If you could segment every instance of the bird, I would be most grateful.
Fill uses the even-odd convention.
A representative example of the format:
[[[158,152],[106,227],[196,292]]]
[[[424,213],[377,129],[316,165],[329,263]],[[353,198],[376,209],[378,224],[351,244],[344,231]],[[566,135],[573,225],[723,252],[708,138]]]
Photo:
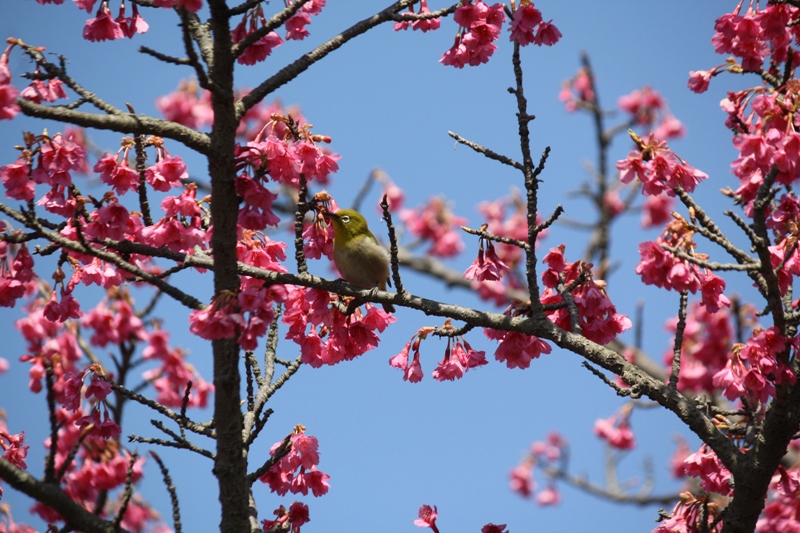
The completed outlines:
[[[326,212],[322,214],[332,222],[334,231],[333,252],[334,262],[343,279],[352,285],[363,288],[386,290],[387,283],[391,285],[389,274],[390,255],[386,249],[381,246],[369,229],[365,218],[357,211],[350,209],[341,209],[335,212]],[[388,313],[395,313],[395,307],[389,303],[383,303],[383,309]]]

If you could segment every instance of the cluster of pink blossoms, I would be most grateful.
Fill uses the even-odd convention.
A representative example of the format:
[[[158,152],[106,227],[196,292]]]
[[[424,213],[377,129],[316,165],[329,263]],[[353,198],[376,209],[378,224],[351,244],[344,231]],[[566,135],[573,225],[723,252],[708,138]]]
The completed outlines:
[[[687,475],[700,478],[700,486],[704,489],[710,492],[715,492],[724,495],[729,495],[733,494],[733,490],[730,484],[731,478],[731,474],[724,466],[714,452],[708,448],[706,444],[702,444],[699,451],[688,456],[684,461],[685,473]]]
[[[309,522],[309,510],[308,506],[300,502],[295,501],[290,506],[288,510],[282,505],[272,513],[277,517],[273,520],[266,519],[262,520],[262,528],[266,531],[272,530],[275,531],[291,531],[291,533],[301,533],[301,526]]]
[[[187,354],[179,348],[173,348],[168,345],[169,335],[166,331],[157,329],[148,334],[148,346],[142,350],[142,359],[157,361],[159,365],[143,373],[143,378],[152,384],[157,393],[156,400],[160,404],[168,407],[179,408],[183,406],[185,399],[187,407],[194,407],[205,408],[208,403],[208,396],[214,389],[214,385],[205,381],[195,368],[186,361]],[[191,383],[191,394],[186,398],[186,388]]]
[[[475,279],[479,281],[498,281],[502,278],[503,274],[509,270],[509,267],[501,261],[497,254],[493,243],[487,239],[481,238],[479,244],[479,248],[478,257],[463,274],[466,279]],[[484,252],[484,241],[486,241],[486,249]]]
[[[714,391],[715,387],[713,381],[715,374],[727,365],[733,337],[733,327],[731,313],[725,308],[712,313],[707,307],[696,301],[689,305],[682,339],[680,372],[679,373],[678,389],[683,392],[701,393]],[[755,310],[750,306],[741,306],[740,311],[740,320],[749,321],[755,319]],[[674,353],[671,347],[664,352],[663,361],[665,368],[671,368]],[[674,317],[666,324],[666,330],[674,334],[677,330],[678,318]]]
[[[552,248],[542,261],[549,266],[542,274],[543,283],[546,288],[540,297],[543,304],[562,305],[558,308],[545,311],[549,319],[564,330],[571,331],[572,327],[569,310],[561,293],[566,287],[575,284],[570,293],[578,311],[580,321],[581,333],[588,339],[603,345],[614,339],[621,333],[631,327],[631,321],[627,316],[619,314],[603,288],[606,283],[592,279],[591,266],[581,261],[567,263],[564,257],[565,245],[561,244],[558,248]]]
[[[775,166],[778,170],[777,183],[790,185],[800,178],[800,136],[797,132],[800,120],[794,111],[800,97],[795,83],[791,82],[779,87],[762,86],[729,93],[720,106],[728,115],[726,126],[734,131],[733,144],[741,152],[731,165],[733,174],[741,181],[735,192],[736,197],[746,204],[752,201],[765,177]],[[721,65],[708,70],[691,72],[688,84],[691,90],[701,93],[707,90],[711,78],[723,71],[739,72],[744,71],[758,72],[764,66],[765,58],[769,56],[768,67],[764,67],[769,74],[779,77],[787,60],[796,65],[800,58],[791,46],[794,40],[800,39],[800,32],[796,24],[788,24],[800,14],[799,8],[783,4],[769,4],[755,10],[751,6],[744,11],[741,1],[734,11],[717,19],[712,43],[719,54],[731,54],[742,61],[740,65],[732,59]]]
[[[508,305],[507,288],[524,289],[524,282],[516,275],[504,276],[506,272],[514,274],[520,264],[524,262],[524,256],[520,247],[513,245],[482,240],[479,244],[479,255],[464,275],[468,279],[474,279],[473,288],[483,300],[492,301],[497,305]],[[526,242],[528,238],[527,209],[518,192],[514,191],[509,196],[490,201],[481,202],[478,206],[478,210],[484,217],[486,223],[482,226],[490,234]],[[548,235],[546,230],[539,234],[536,246]],[[484,243],[487,249],[481,258]],[[537,223],[542,222],[537,214]]]
[[[646,86],[618,99],[618,107],[630,115],[628,121],[629,125],[644,128],[644,135],[651,133],[655,139],[664,140],[685,135],[685,127],[670,113],[665,101],[658,92]],[[592,113],[596,111],[596,98],[589,70],[585,67],[580,67],[573,77],[563,82],[559,97],[568,112],[572,112],[580,110]],[[642,226],[646,228],[660,226],[669,220],[674,201],[666,191],[656,195],[651,189],[652,194],[647,194],[642,209]],[[612,189],[607,191],[603,201],[605,210],[613,216],[621,214],[626,207],[624,202],[619,197],[619,189]],[[631,175],[625,182],[630,183],[633,179]]]
[[[105,405],[105,399],[111,389],[110,383],[102,378],[103,372],[99,365],[93,365],[80,371],[75,366],[81,355],[73,328],[64,329],[60,324],[49,320],[43,315],[43,309],[37,299],[26,318],[21,319],[15,324],[28,342],[28,353],[19,359],[31,363],[29,387],[35,392],[41,391],[46,365],[51,368],[55,380],[53,388],[59,406],[55,412],[59,427],[55,461],[55,471],[66,471],[62,481],[65,493],[77,502],[93,507],[100,491],[110,490],[124,485],[132,460],[131,455],[119,446],[120,429]],[[111,315],[99,309],[87,314],[82,321],[85,328],[95,330],[89,341],[96,345],[134,341],[143,335],[142,325],[124,301],[120,304],[121,314]],[[125,515],[123,526],[132,530],[142,531],[145,522],[155,520],[148,506],[137,500]],[[56,512],[38,502],[32,510],[50,523],[62,520]],[[133,482],[141,477],[142,459],[136,459],[133,465]],[[116,504],[111,501],[102,516],[114,516]],[[81,446],[77,458],[71,459],[82,440],[85,445]],[[45,443],[46,448],[50,449],[49,438]],[[83,398],[88,401],[87,408],[83,404]]]
[[[793,283],[794,277],[800,275],[800,253],[795,245],[800,237],[800,225],[798,221],[800,217],[800,203],[792,193],[781,196],[776,206],[772,207],[769,216],[766,221],[766,226],[773,231],[774,239],[774,244],[769,247],[771,263],[772,267],[776,269],[781,265],[784,267],[776,271],[779,289],[784,296]]]
[[[14,307],[17,300],[36,291],[37,285],[33,269],[34,261],[25,244],[14,246],[3,240],[0,244],[0,307]],[[0,222],[0,230],[7,230],[5,222]]]
[[[441,197],[432,197],[427,204],[420,206],[415,209],[400,209],[400,219],[405,225],[409,232],[424,242],[430,242],[430,248],[425,253],[440,257],[452,257],[460,253],[464,247],[458,228],[467,223],[465,219],[454,214],[446,202]]]
[[[302,235],[304,239],[304,253],[307,259],[319,259],[324,256],[331,261],[331,268],[335,268],[333,262],[333,245],[334,233],[333,226],[326,221],[323,212],[335,212],[339,210],[339,207],[335,200],[324,190],[314,196],[313,203],[315,207],[314,216],[314,221],[307,225]]]
[[[60,132],[51,137],[46,135],[37,136],[25,135],[26,148],[14,163],[0,167],[0,178],[6,190],[7,197],[28,202],[34,200],[36,184],[48,185],[52,188],[40,202],[49,211],[60,215],[67,209],[76,205],[68,203],[70,197],[66,189],[73,183],[70,171],[82,170],[86,151],[71,138],[65,138]]]
[[[122,430],[110,415],[110,410],[104,401],[112,389],[110,382],[104,380],[103,370],[100,365],[94,364],[77,373],[68,373],[63,376],[63,393],[57,398],[63,408],[73,414],[82,414],[86,412],[83,408],[82,403],[83,398],[90,402],[88,413],[76,419],[73,423],[83,432],[101,439],[118,439]],[[90,384],[84,389],[84,382],[87,376],[90,376]]]
[[[574,112],[580,109],[586,109],[591,110],[595,106],[596,98],[589,72],[587,68],[581,66],[571,78],[563,81],[561,90],[558,95],[559,101],[563,102],[567,112]]]
[[[409,27],[416,31],[420,31],[425,32],[438,29],[440,26],[440,17],[432,17],[434,18],[419,19],[412,21],[401,21],[395,22],[394,27],[395,31],[407,30]],[[431,13],[426,0],[421,0],[418,13],[413,12],[413,5],[410,5],[408,9],[408,13],[413,14],[425,15]]]
[[[139,13],[137,3],[132,0],[128,0],[131,5],[132,12],[131,16],[126,16],[126,7],[125,0],[121,1],[117,17],[113,19],[108,0],[100,0],[100,4],[94,18],[88,19],[84,27],[83,34],[84,39],[94,42],[120,39],[126,37],[131,38],[136,34],[143,34],[149,30],[149,26]],[[152,7],[171,8],[181,8],[194,13],[200,10],[203,4],[201,0],[152,0]],[[97,0],[73,0],[77,7],[91,13]],[[64,0],[36,0],[40,4],[53,4],[58,5],[63,4]]]
[[[281,320],[290,327],[285,338],[292,340],[301,347],[302,361],[315,368],[325,365],[333,365],[346,360],[351,360],[376,347],[380,340],[378,335],[397,319],[380,308],[367,303],[363,312],[360,307],[351,315],[346,315],[338,309],[337,303],[327,291],[291,286],[287,286],[287,295],[285,301],[285,311]]]
[[[15,100],[19,92],[18,88],[11,84],[12,76],[8,65],[9,55],[13,46],[11,43],[0,56],[0,120],[9,120],[15,117],[19,113],[20,109]]]
[[[487,364],[484,351],[474,350],[462,335],[447,336],[447,344],[444,356],[432,373],[433,378],[438,381],[452,381],[462,378],[465,372]],[[423,327],[416,333],[400,352],[389,360],[389,365],[403,371],[403,380],[415,383],[421,381],[423,374],[420,362],[420,349],[421,341],[426,339],[436,329],[431,327]],[[448,319],[440,332],[454,333],[455,329]],[[413,357],[409,362],[409,354],[413,350]]]
[[[475,66],[486,63],[497,48],[494,42],[500,37],[502,25],[506,18],[503,4],[499,3],[489,6],[481,0],[477,0],[474,4],[470,1],[461,5],[455,12],[454,19],[460,27],[453,46],[441,57],[440,62],[445,65],[462,68],[466,65]]]
[[[733,13],[726,14],[718,18],[715,24],[715,34],[712,38],[712,42],[718,54],[731,54],[742,59],[741,66],[744,71],[758,72],[768,54],[773,68],[786,62],[792,52],[791,44],[794,39],[800,39],[800,32],[794,24],[790,25],[790,21],[795,20],[800,12],[798,8],[783,4],[767,4],[757,11],[753,10],[752,3],[744,13],[740,14],[744,3],[740,2]]]
[[[11,434],[4,420],[0,417],[0,449],[2,449],[2,457],[13,465],[23,470],[27,470],[26,458],[30,446],[25,444],[25,437],[24,432],[17,434]],[[0,497],[2,497],[3,492],[0,486]]]
[[[256,349],[259,338],[265,335],[274,317],[274,304],[284,302],[287,296],[287,289],[281,285],[264,287],[263,281],[247,276],[241,276],[240,289],[236,295],[228,294],[216,299],[211,305],[201,310],[195,310],[190,313],[189,319],[191,332],[207,340],[237,337],[240,346],[246,350]],[[240,229],[241,238],[237,244],[237,258],[244,263],[255,267],[278,272],[288,272],[281,262],[286,260],[286,243],[272,240],[262,232]]]
[[[677,137],[682,137],[685,133],[685,129],[682,123],[672,115],[660,93],[648,86],[644,86],[618,99],[618,107],[630,115],[630,123],[637,126],[645,127],[648,133],[652,133],[655,138],[662,141]]]
[[[780,66],[790,60],[790,54],[795,54],[792,63],[798,60],[797,53],[791,47],[792,41],[800,39],[800,32],[794,24],[789,24],[800,12],[797,7],[784,4],[768,4],[754,11],[751,6],[741,15],[743,3],[739,3],[733,12],[719,17],[715,24],[715,33],[711,40],[718,54],[728,54],[741,59],[741,65],[732,60],[708,70],[691,71],[688,86],[693,92],[702,93],[708,89],[711,78],[724,71],[737,72],[745,71],[758,72],[764,63],[766,56],[770,55],[769,72],[773,74],[779,73]]]
[[[307,2],[291,17],[285,22],[286,40],[301,40],[310,35],[306,27],[311,21],[311,16],[318,15],[326,4],[326,0],[312,0]],[[266,59],[276,47],[284,43],[283,39],[274,31],[269,31],[245,49],[237,59],[240,64],[253,65]],[[259,31],[268,24],[261,3],[246,12],[240,23],[232,31],[232,39],[235,44],[242,42],[250,35]],[[291,5],[291,1],[286,5]]]
[[[329,175],[338,171],[339,154],[333,154],[319,146],[319,142],[330,142],[330,137],[311,134],[307,127],[301,127],[301,138],[296,139],[288,128],[277,128],[275,124],[293,120],[276,114],[272,119],[255,138],[244,146],[237,146],[237,166],[257,181],[266,179],[267,175],[275,182],[298,187],[301,173],[308,180],[314,180],[323,185],[328,182]]]
[[[497,3],[490,6],[481,0],[471,1],[460,4],[454,15],[454,19],[459,26],[459,30],[452,47],[439,59],[442,64],[462,68],[466,65],[476,66],[487,62],[497,48],[495,41],[499,39],[507,13],[513,18],[510,27],[510,40],[525,46],[529,44],[553,46],[560,38],[562,33],[549,21],[545,22],[540,11],[528,0],[521,0],[512,14],[503,3]]]
[[[88,19],[83,29],[83,38],[93,42],[120,39],[126,37],[131,38],[137,33],[141,34],[148,31],[149,26],[138,12],[138,5],[132,1],[132,15],[128,18],[125,13],[125,3],[121,2],[117,19],[112,18],[107,0],[102,0],[94,18]],[[83,7],[87,12],[91,12],[95,0],[83,0]]]
[[[694,496],[691,492],[682,492],[678,502],[669,517],[661,520],[652,533],[666,533],[704,531],[711,533],[720,533],[722,529],[722,522],[714,520],[720,513],[719,505],[707,495]],[[710,523],[715,523],[714,527],[709,527]]]
[[[744,345],[736,343],[732,348],[732,352],[724,368],[713,375],[713,383],[716,388],[722,391],[723,395],[730,400],[745,398],[754,404],[766,404],[775,394],[775,386],[785,382],[794,385],[798,377],[784,361],[789,361],[784,354],[790,346],[796,349],[800,340],[796,337],[789,342],[781,336],[776,326],[765,329],[756,329]]]
[[[798,501],[800,501],[800,471],[796,470],[787,471],[784,466],[779,465],[770,487],[770,497],[757,523],[756,530],[762,533],[776,533],[789,532],[797,528],[799,514]]]
[[[730,307],[730,301],[723,293],[726,287],[724,279],[692,262],[678,256],[667,248],[682,252],[688,256],[703,260],[708,257],[694,252],[693,231],[684,219],[678,217],[670,222],[656,241],[646,241],[639,244],[639,252],[641,259],[635,270],[645,284],[680,292],[686,291],[694,294],[700,291],[703,305],[712,313],[724,308]]]
[[[800,97],[800,93],[792,92],[785,94],[777,92],[769,92],[765,89],[759,88],[730,94],[722,103],[723,110],[729,114],[726,122],[736,133],[733,139],[733,144],[739,151],[739,155],[731,164],[732,172],[740,181],[740,187],[733,192],[743,203],[749,203],[755,198],[758,188],[772,168],[777,168],[776,182],[790,186],[800,178],[800,134],[796,130],[800,125],[800,121],[791,110]]]
[[[510,40],[519,43],[520,46],[526,46],[530,44],[551,46],[557,43],[563,34],[552,24],[552,20],[544,22],[541,11],[535,8],[533,3],[528,0],[520,0],[516,10],[513,15],[509,30],[511,32]]]
[[[132,456],[128,451],[123,449],[115,438],[104,439],[98,435],[86,434],[88,425],[83,427],[77,423],[86,418],[80,410],[72,412],[60,407],[56,411],[56,417],[59,424],[58,439],[56,445],[55,468],[57,472],[65,470],[61,487],[65,494],[78,504],[89,508],[93,508],[101,492],[114,490],[125,485],[129,470],[132,470],[131,482],[136,483],[142,478],[144,459]],[[158,516],[141,498],[135,498],[130,501],[129,507],[122,520],[122,526],[131,531],[144,531],[149,523],[160,523]],[[54,510],[38,502],[30,509],[48,523],[64,521],[62,517]],[[99,513],[104,518],[113,517],[119,509],[120,502],[115,498],[109,498],[107,504]],[[49,449],[51,440],[47,438],[44,444]],[[76,458],[72,458],[76,449],[80,450]]]
[[[642,193],[646,195],[658,195],[662,193],[674,195],[674,189],[681,188],[688,192],[692,192],[700,181],[706,179],[708,175],[691,166],[670,150],[665,141],[661,141],[652,133],[644,140],[631,131],[631,136],[638,148],[630,152],[626,159],[618,161],[616,167],[620,172],[620,180],[624,183],[629,183],[637,178],[642,184]]]
[[[211,106],[211,95],[209,91],[201,90],[195,80],[181,80],[176,90],[171,93],[157,98],[155,102],[156,107],[166,120],[172,121],[196,130],[209,126],[213,123],[213,110]]]
[[[282,496],[289,492],[296,494],[301,493],[307,496],[309,489],[316,498],[327,493],[329,488],[329,476],[316,468],[319,463],[318,441],[316,437],[306,435],[304,426],[299,425],[290,437],[291,447],[288,453],[269,468],[259,479],[269,486],[271,490]],[[274,444],[269,451],[273,457],[283,441]]]
[[[594,429],[595,435],[604,440],[612,447],[619,450],[630,450],[634,448],[636,444],[635,438],[630,426],[629,420],[632,410],[632,405],[626,404],[618,414],[613,415],[607,419],[599,419],[595,422]]]
[[[546,472],[553,470],[560,471],[562,458],[565,454],[568,444],[558,432],[548,434],[546,440],[533,443],[528,452],[518,465],[512,469],[509,475],[510,481],[509,488],[524,498],[532,498],[537,489],[533,475],[535,466],[539,466]],[[558,505],[562,499],[554,478],[549,477],[546,487],[539,490],[535,500],[538,505],[543,506]]]
[[[543,354],[549,354],[552,350],[550,345],[536,336],[517,332],[496,330],[484,327],[484,334],[488,339],[499,341],[494,356],[497,361],[503,362],[511,369],[515,368],[524,369],[528,368],[532,360],[537,359]],[[505,313],[513,315],[514,302]]]

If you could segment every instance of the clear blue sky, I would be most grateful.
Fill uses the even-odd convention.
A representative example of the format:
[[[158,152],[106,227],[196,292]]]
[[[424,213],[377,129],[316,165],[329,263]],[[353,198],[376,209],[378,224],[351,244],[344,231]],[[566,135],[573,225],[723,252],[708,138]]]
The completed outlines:
[[[558,429],[572,445],[572,471],[601,482],[604,449],[591,432],[595,419],[611,415],[623,402],[580,366],[580,357],[556,349],[524,371],[510,370],[495,361],[454,383],[437,383],[429,377],[445,346],[436,339],[423,343],[424,382],[409,385],[388,362],[420,326],[442,323],[403,309],[379,347],[357,360],[326,369],[302,368],[269,404],[275,410],[252,462],[263,460],[271,446],[300,422],[320,441],[321,469],[331,476],[331,493],[321,498],[302,498],[310,507],[311,521],[302,531],[411,532],[420,504],[438,505],[441,532],[477,531],[487,522],[506,523],[512,533],[536,531],[650,531],[658,509],[617,506],[562,486],[563,504],[543,510],[508,491],[508,475],[530,443]],[[518,159],[513,99],[505,90],[514,82],[506,33],[489,65],[458,70],[437,63],[452,41],[457,26],[448,18],[437,33],[395,32],[387,24],[342,47],[275,94],[286,104],[298,104],[317,132],[333,137],[332,149],[343,156],[330,191],[344,206],[350,202],[373,167],[382,167],[407,193],[407,205],[414,206],[433,195],[446,195],[473,227],[482,222],[474,207],[479,201],[501,197],[522,184],[517,174],[452,143],[448,129]],[[715,191],[736,184],[728,169],[734,153],[718,101],[744,80],[715,77],[708,93],[698,96],[685,88],[689,70],[707,69],[724,61],[709,45],[715,18],[734,7],[736,2],[642,2],[638,1],[562,2],[549,0],[535,3],[560,30],[564,38],[553,48],[528,47],[522,54],[530,112],[538,116],[531,125],[534,154],[552,146],[542,186],[544,212],[563,202],[569,216],[578,220],[589,205],[564,195],[586,178],[583,163],[595,157],[589,117],[566,114],[556,97],[562,82],[577,70],[580,51],[588,51],[597,74],[601,104],[611,109],[619,96],[648,83],[663,94],[675,115],[688,127],[688,137],[670,144],[682,157],[711,176],[697,195],[717,218],[729,204]],[[180,43],[174,13],[143,10],[151,31],[130,41],[92,44],[80,38],[86,15],[72,4],[41,6],[30,0],[14,0],[0,21],[0,35],[17,37],[69,58],[69,71],[81,84],[119,106],[129,101],[139,113],[155,113],[154,98],[172,91],[191,69],[167,66],[135,52],[140,44],[179,55]],[[678,298],[644,286],[633,276],[638,242],[657,235],[638,231],[638,219],[633,216],[615,228],[612,250],[622,265],[609,282],[609,292],[619,311],[632,316],[637,300],[645,301],[645,349],[659,358],[671,341],[662,328],[665,320],[677,312]],[[27,391],[27,366],[16,362],[25,347],[12,325],[19,312],[1,309],[5,349],[0,355],[13,362],[10,372],[0,377],[0,405],[8,412],[11,431],[25,430],[31,445],[29,469],[38,476],[42,470],[45,399]],[[310,25],[311,38],[279,47],[267,61],[237,70],[237,86],[250,87],[324,40],[389,3],[333,0]],[[215,484],[207,460],[159,449],[176,480],[186,531],[209,531],[218,521]],[[669,477],[666,463],[676,433],[688,434],[669,412],[636,411],[632,423],[639,445],[622,463],[621,478],[642,478],[644,460],[654,461],[659,493],[679,488]],[[210,345],[188,334],[186,311],[164,300],[161,314],[175,341],[191,352],[190,360],[211,380]],[[59,126],[21,117],[0,124],[0,165],[11,163],[22,130],[57,132]],[[405,273],[405,286],[415,294],[471,305],[484,305],[465,291],[447,291],[421,277]],[[142,489],[165,518],[171,514],[166,494],[151,460]],[[582,256],[586,236],[560,227],[551,232],[547,247],[566,242],[570,261]],[[123,432],[154,436],[149,413],[136,408]],[[267,518],[275,507],[292,502],[256,487],[260,518]],[[3,501],[11,503],[16,520],[25,520],[30,501],[7,488]],[[206,176],[202,160],[171,142],[167,148],[188,160],[193,177]],[[194,294],[206,301],[211,293],[211,277],[192,279]],[[96,144],[115,150],[120,135],[92,134]],[[467,339],[491,356],[495,346],[475,331]],[[728,278],[730,292],[747,292],[749,284],[741,278]],[[630,144],[623,138],[614,143],[612,161],[624,156]],[[278,346],[282,358],[296,358],[297,348],[286,340]],[[10,65],[15,76],[28,66],[15,50]],[[470,252],[449,264],[463,270],[473,258]],[[316,262],[311,271],[327,276],[327,264]],[[432,10],[446,2],[430,0]],[[369,208],[372,225],[379,217]],[[207,420],[211,412],[193,415]],[[368,202],[378,202],[375,189]]]

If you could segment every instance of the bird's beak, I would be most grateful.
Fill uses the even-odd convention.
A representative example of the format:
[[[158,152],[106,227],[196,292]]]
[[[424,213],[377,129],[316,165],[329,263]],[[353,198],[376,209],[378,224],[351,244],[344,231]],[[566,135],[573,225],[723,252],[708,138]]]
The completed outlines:
[[[327,211],[323,211],[322,213],[323,217],[328,217],[336,219],[340,218],[339,217],[336,213],[334,213]]]

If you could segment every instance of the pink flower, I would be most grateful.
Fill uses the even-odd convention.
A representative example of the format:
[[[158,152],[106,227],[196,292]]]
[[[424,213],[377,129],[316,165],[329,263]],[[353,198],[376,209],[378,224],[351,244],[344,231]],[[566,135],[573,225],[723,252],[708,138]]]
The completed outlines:
[[[432,244],[427,253],[441,257],[451,257],[461,252],[463,245],[459,234],[456,230],[466,223],[466,219],[455,215],[443,199],[435,196],[429,200],[428,204],[420,206],[413,210],[409,209],[402,209],[399,216],[411,233]]]
[[[709,312],[715,312],[724,307],[729,308],[731,304],[730,300],[723,294],[726,285],[724,279],[710,272],[708,272],[702,282],[701,288],[702,300]]]
[[[626,415],[617,425],[617,416],[615,415],[607,419],[598,419],[595,423],[594,432],[597,436],[606,441],[613,447],[622,450],[629,450],[635,447],[635,438],[629,426]]]
[[[529,367],[531,360],[539,357],[542,353],[547,354],[551,352],[551,346],[537,337],[511,331],[505,333],[495,352],[495,358],[501,362],[505,362],[508,368],[516,368],[525,369]]]
[[[47,80],[35,80],[18,95],[22,98],[37,103],[41,103],[42,101],[53,102],[60,98],[66,98],[67,96],[63,88],[63,82],[55,78]]]
[[[199,129],[213,123],[213,111],[210,106],[210,94],[206,91],[200,92],[198,98],[198,87],[195,81],[182,81],[175,92],[156,99],[156,106],[162,114],[166,120],[170,120],[194,129]]]
[[[536,503],[541,506],[546,506],[557,505],[561,502],[561,498],[560,493],[554,485],[548,485],[546,488],[540,491],[536,498]]]
[[[130,191],[134,191],[138,190],[139,180],[139,174],[133,169],[129,167],[126,157],[119,162],[116,155],[107,153],[99,158],[92,170],[100,173],[100,180],[113,188],[118,196],[120,196]]]
[[[443,381],[448,380],[453,381],[462,377],[464,372],[464,368],[458,359],[453,357],[449,357],[444,360],[439,362],[432,374],[433,378],[439,381]]]
[[[398,20],[394,23],[393,27],[394,31],[403,31],[408,29],[411,25],[411,21]],[[414,14],[413,6],[409,5],[407,13]]]
[[[741,362],[731,359],[725,367],[714,374],[713,379],[713,386],[718,389],[721,389],[723,394],[727,399],[732,401],[742,397],[746,390],[744,384],[743,377],[745,369]]]
[[[676,200],[666,194],[650,195],[646,197],[642,210],[642,219],[641,223],[643,228],[648,228],[662,225],[670,220],[670,214]]]
[[[102,2],[95,18],[87,20],[83,33],[83,38],[93,42],[119,39],[124,37],[125,35],[119,23],[111,18],[111,14],[106,2]]]
[[[493,42],[499,38],[501,26],[505,19],[503,4],[497,3],[490,7],[481,0],[477,0],[475,4],[465,3],[458,7],[454,15],[454,19],[462,28],[456,38],[453,46],[439,59],[442,64],[462,68],[467,64],[474,66],[487,62],[497,47]]]
[[[18,114],[21,110],[19,106],[14,102],[19,92],[19,91],[15,86],[9,85],[0,85],[0,120],[9,120]]]
[[[704,71],[690,71],[690,76],[688,82],[688,88],[692,91],[698,93],[703,93],[708,89],[710,81],[714,71]]]
[[[509,533],[505,530],[506,524],[497,525],[490,523],[483,526],[480,533]]]
[[[162,157],[154,166],[152,166],[146,169],[146,180],[156,191],[167,191],[171,188],[180,186],[182,181],[188,179],[187,167],[181,158],[177,156],[171,157]]]
[[[302,10],[300,10],[291,17],[285,24],[286,30],[287,30],[286,37],[287,40],[302,40],[310,34],[305,28],[306,25],[310,24],[311,20],[310,15]]]
[[[236,194],[243,199],[243,204],[240,208],[238,219],[239,224],[242,228],[254,230],[262,230],[268,226],[276,226],[280,221],[279,217],[272,212],[272,203],[278,196],[244,174],[235,179]]]
[[[218,309],[213,305],[201,310],[195,310],[191,312],[189,316],[190,326],[190,331],[202,338],[209,340],[227,338],[233,338],[235,335],[235,325],[229,313]]]
[[[418,353],[416,353],[414,358],[411,364],[406,368],[403,379],[412,383],[416,383],[421,381],[423,377],[423,374],[419,360]]]
[[[71,318],[79,318],[83,316],[79,303],[72,295],[70,291],[66,293],[62,287],[61,292],[62,301],[59,303],[56,298],[56,290],[51,291],[51,297],[49,301],[45,306],[43,311],[45,318],[54,322],[62,323]]]
[[[284,42],[276,32],[272,31],[249,46],[236,60],[241,64],[252,65],[263,60],[270,55],[273,49]],[[238,43],[245,39],[250,33],[255,32],[258,28],[256,17],[249,17],[245,16],[237,27],[232,32],[233,43]],[[265,23],[262,16],[261,24]]]
[[[27,163],[23,159],[19,159],[14,163],[0,167],[0,178],[6,190],[6,196],[14,199],[26,201],[33,201],[35,192],[35,185],[30,176],[30,169]]]
[[[430,527],[435,533],[439,532],[436,522],[438,515],[437,507],[434,505],[432,509],[430,505],[422,505],[419,510],[419,518],[413,521],[414,524],[419,527]]]
[[[700,486],[706,490],[724,495],[728,495],[732,494],[732,489],[730,485],[731,474],[724,466],[714,452],[708,449],[707,444],[702,444],[700,450],[687,457],[684,462],[686,466],[686,473],[691,476],[701,478]]]
[[[299,532],[299,527],[310,521],[309,514],[309,507],[301,502],[293,502],[289,509],[289,521],[293,526],[297,527]]]
[[[552,20],[539,24],[534,40],[534,44],[538,46],[544,45],[547,46],[551,46],[557,43],[561,39],[562,35],[555,25],[552,24]]]
[[[509,271],[509,267],[499,259],[496,253],[492,242],[488,242],[487,249],[484,254],[483,238],[481,241],[478,256],[472,264],[464,273],[465,279],[476,279],[479,281],[497,281],[501,279],[504,272]]]
[[[440,25],[440,17],[420,20],[416,20],[411,23],[413,30],[418,30],[424,32],[439,29]],[[420,4],[419,15],[431,13],[426,0],[421,0]]]
[[[525,46],[530,43],[534,42],[534,30],[542,21],[542,13],[531,4],[524,6],[520,5],[514,14],[509,30],[511,32],[510,41],[517,41],[521,46]]]
[[[530,497],[535,489],[535,484],[533,480],[533,468],[531,463],[524,462],[513,469],[510,473],[510,489],[525,498]]]
[[[5,432],[0,429],[0,448],[3,450],[2,457],[18,468],[25,470],[27,469],[26,459],[29,447],[29,445],[24,445],[24,431],[18,434],[12,435]]]
[[[672,138],[683,137],[686,132],[685,126],[676,118],[670,114],[662,115],[661,121],[653,132],[654,137],[661,140],[667,140]]]

